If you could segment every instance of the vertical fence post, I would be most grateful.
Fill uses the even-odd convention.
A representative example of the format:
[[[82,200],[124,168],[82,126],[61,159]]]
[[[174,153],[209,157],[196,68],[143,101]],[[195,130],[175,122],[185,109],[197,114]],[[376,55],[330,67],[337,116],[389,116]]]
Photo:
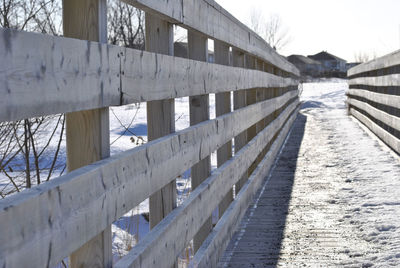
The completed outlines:
[[[227,113],[231,112],[231,92],[225,92],[223,93],[216,93],[216,115],[217,117]],[[229,65],[229,45],[226,44],[220,41],[214,40],[214,46],[215,62],[216,64]],[[217,150],[217,166],[219,167],[225,162],[232,157],[232,141],[229,141]],[[233,200],[233,193],[232,188],[224,198],[219,205],[218,212],[220,218]]]
[[[188,55],[190,59],[201,61],[207,61],[208,53],[208,41],[207,37],[196,32],[188,30]],[[193,96],[189,98],[190,118],[190,125],[194,125],[204,121],[209,120],[209,94],[205,95]],[[192,190],[196,188],[203,181],[210,175],[211,167],[210,157],[209,156],[194,165],[191,169]],[[198,250],[203,242],[210,232],[212,227],[211,214],[194,238],[193,240],[194,248],[194,253]]]
[[[257,103],[257,90],[258,89],[255,88],[251,89],[247,89],[246,92],[246,106]],[[248,55],[246,55],[246,68],[249,69],[256,69],[257,65],[257,62],[255,57]],[[257,133],[256,123],[254,125],[248,128],[247,131],[247,142],[251,141],[256,135]],[[249,177],[254,170],[255,170],[256,166],[256,161],[254,161],[251,165],[248,170],[248,175]]]
[[[70,113],[66,115],[66,128],[67,160],[68,172],[104,158],[109,157],[110,152],[109,129],[109,108]],[[84,1],[78,0],[63,0],[63,24],[64,36],[93,41],[98,41],[103,43],[107,43],[107,23],[106,19],[107,15],[106,0],[88,0]],[[112,267],[111,225],[101,233],[82,246],[82,247],[71,254],[70,259],[70,267]],[[81,226],[81,228],[89,228],[86,226]]]
[[[175,116],[174,99],[170,99],[166,100],[154,101],[147,102],[147,117],[148,139],[150,141],[169,134],[175,132]],[[173,55],[173,25],[168,22],[163,20],[156,16],[146,13],[145,21],[146,51],[169,55]],[[158,224],[164,217],[176,207],[176,182],[174,180],[159,191],[152,195],[149,200],[149,210],[150,228],[152,228]]]
[[[244,53],[236,48],[232,48],[232,65],[235,67],[239,67],[244,68],[246,59]],[[234,110],[242,108],[246,106],[246,90],[239,90],[234,92]],[[235,153],[239,151],[243,147],[244,147],[247,142],[247,129],[234,138],[234,143]],[[245,183],[247,179],[247,172],[235,185],[235,196],[237,194]]]

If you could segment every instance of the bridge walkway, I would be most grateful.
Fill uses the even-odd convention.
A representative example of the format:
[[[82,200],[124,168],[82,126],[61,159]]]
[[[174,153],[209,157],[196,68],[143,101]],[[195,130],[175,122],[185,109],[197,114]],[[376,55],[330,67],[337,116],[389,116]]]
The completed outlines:
[[[391,266],[400,266],[400,158],[392,152],[353,118],[347,116],[344,104],[344,91],[331,84],[321,85],[324,89],[315,96],[309,92],[305,92],[303,107],[296,120],[284,147],[271,173],[248,210],[219,263],[219,267],[368,267],[376,265]]]

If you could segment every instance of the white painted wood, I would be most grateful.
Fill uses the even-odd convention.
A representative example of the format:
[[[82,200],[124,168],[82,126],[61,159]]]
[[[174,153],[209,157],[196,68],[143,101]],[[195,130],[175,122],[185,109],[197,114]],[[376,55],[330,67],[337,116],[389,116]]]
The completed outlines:
[[[348,70],[348,76],[352,76],[356,74],[385,68],[393,66],[398,65],[400,64],[400,50],[398,50],[394,52],[374,60],[356,66]]]
[[[170,17],[170,21],[174,23],[179,22],[181,26],[191,30],[196,30],[213,39],[221,41],[249,53],[270,63],[285,71],[300,76],[299,70],[274,50],[259,36],[225,10],[213,0],[196,0],[172,1],[170,5],[164,6],[165,0],[159,5],[153,0],[123,0],[124,2],[140,8],[146,8],[146,11],[165,16]],[[178,21],[180,14],[184,14],[182,20]]]
[[[175,132],[175,112],[174,99],[167,99],[147,102],[147,118],[148,140],[153,140],[169,134]],[[154,52],[162,54],[173,54],[173,25],[149,13],[146,13],[145,21],[146,51]],[[159,191],[151,195],[149,201],[149,214],[150,228],[152,228],[158,224],[166,215],[176,207],[176,181],[173,180]]]
[[[400,96],[386,94],[373,92],[367,90],[357,89],[348,89],[348,94],[355,96],[363,97],[364,98],[374,102],[400,109]]]
[[[376,108],[372,106],[367,103],[362,102],[358,100],[349,98],[348,101],[349,104],[358,108],[366,112],[374,118],[397,130],[400,131],[400,118],[387,113]]]
[[[289,78],[284,78],[256,71],[190,60],[92,42],[68,38],[56,37],[7,29],[0,29],[0,57],[2,61],[0,69],[0,122],[17,120],[32,117],[122,105],[131,103],[223,92],[256,87],[288,86],[298,84],[297,80]]]
[[[225,250],[233,235],[237,229],[249,205],[252,201],[256,193],[262,184],[266,176],[268,175],[278,153],[283,144],[294,121],[298,113],[299,107],[293,113],[290,118],[281,131],[279,135],[272,145],[270,149],[247,182],[243,185],[242,190],[224,214],[193,258],[188,267],[216,267],[219,259]]]
[[[81,111],[66,114],[66,138],[67,160],[67,168],[69,172],[96,161],[109,157],[110,153],[109,124],[109,112],[108,108],[101,108],[101,109]],[[101,42],[107,42],[107,15],[106,0],[91,0],[85,1],[75,0],[63,1],[63,34],[66,36],[86,40]],[[112,267],[112,252],[111,225],[109,225],[98,232],[96,236],[86,241],[86,243],[71,253],[69,260],[69,267],[75,268],[82,267]],[[50,243],[48,255],[51,255],[52,247]],[[102,90],[101,84],[97,91]],[[83,87],[83,92],[87,89]],[[82,229],[87,226],[81,226]]]
[[[172,265],[181,252],[207,219],[214,209],[224,197],[229,190],[229,186],[233,186],[247,170],[256,157],[263,149],[262,145],[271,140],[298,105],[298,101],[294,101],[273,123],[261,132],[238,153],[232,159],[228,161],[216,172],[208,178],[193,191],[183,204],[173,211],[157,226],[135,247],[129,253],[116,263],[115,267],[166,267]]]
[[[88,241],[121,216],[170,182],[183,172],[253,124],[282,106],[290,100],[297,97],[297,92],[292,91],[278,98],[246,107],[236,111],[148,143],[144,145],[81,168],[46,183],[0,201],[0,225],[5,231],[0,232],[0,267],[25,267],[27,262],[33,267],[52,266]],[[25,222],[26,215],[31,215],[30,220]]]
[[[378,86],[400,86],[400,74],[391,74],[389,75],[380,76],[372,77],[365,77],[355,78],[348,81],[349,85],[357,85]]]
[[[400,140],[376,124],[371,120],[367,117],[356,110],[352,108],[350,108],[350,113],[361,122],[365,125],[377,136],[387,144],[395,151],[400,154]]]

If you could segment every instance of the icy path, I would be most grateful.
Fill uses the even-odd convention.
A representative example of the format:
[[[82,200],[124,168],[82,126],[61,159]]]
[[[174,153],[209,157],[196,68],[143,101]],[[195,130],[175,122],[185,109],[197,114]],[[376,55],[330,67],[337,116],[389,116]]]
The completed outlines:
[[[338,83],[308,84],[304,86],[303,98],[304,104],[280,157],[270,177],[266,180],[265,189],[258,194],[257,199],[249,208],[239,230],[235,235],[220,262],[221,267],[350,267],[400,267],[400,158],[392,153],[353,119],[347,116],[344,104],[346,84]]]

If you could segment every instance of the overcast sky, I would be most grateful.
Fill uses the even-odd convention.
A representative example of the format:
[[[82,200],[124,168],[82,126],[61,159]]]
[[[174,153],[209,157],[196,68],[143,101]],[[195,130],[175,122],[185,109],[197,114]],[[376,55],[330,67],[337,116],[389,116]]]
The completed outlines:
[[[245,0],[216,0],[220,5],[244,23],[249,25],[252,10],[259,10],[266,19],[273,14],[279,14],[284,25],[289,29],[292,41],[280,52],[286,56],[293,54],[311,55],[325,50],[350,62],[354,60],[354,54],[362,52],[371,55],[382,56],[400,48],[400,0]]]

